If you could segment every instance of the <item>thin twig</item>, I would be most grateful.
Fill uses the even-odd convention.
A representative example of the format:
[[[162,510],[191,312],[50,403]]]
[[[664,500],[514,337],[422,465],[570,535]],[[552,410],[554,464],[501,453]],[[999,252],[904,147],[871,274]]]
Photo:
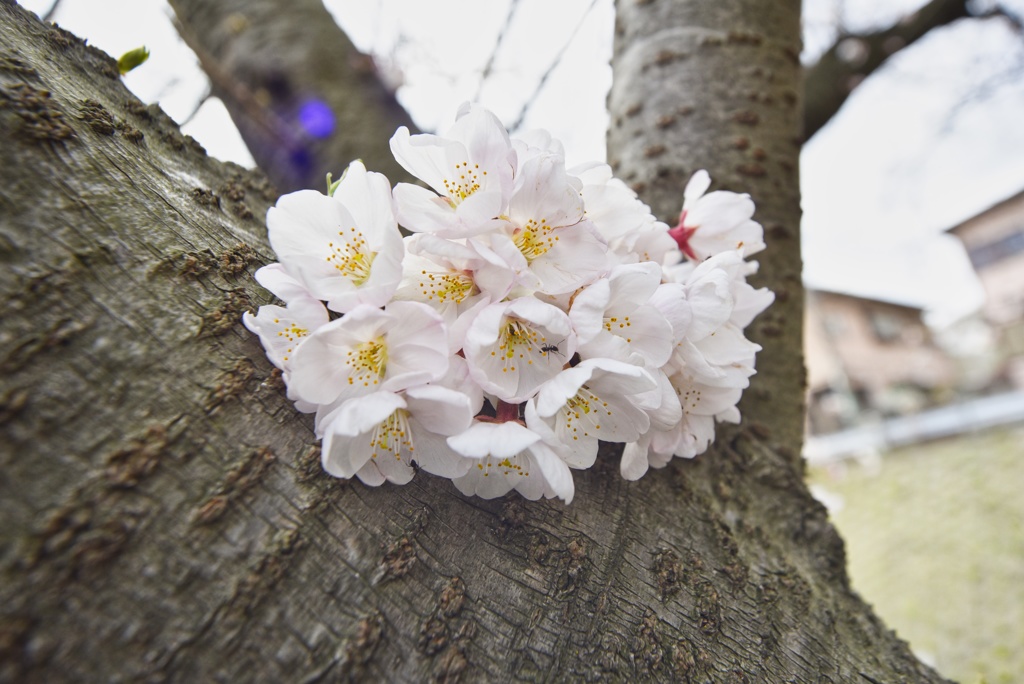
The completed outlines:
[[[487,62],[482,71],[477,90],[472,101],[479,101],[484,84],[491,74],[497,56],[500,50],[519,5],[519,0],[511,0],[505,21],[497,37],[495,45],[493,50],[489,57]]]
[[[1024,73],[1024,59],[1018,57],[1015,64],[1011,64],[1000,72],[990,75],[979,83],[975,84],[962,95],[946,114],[943,124],[937,131],[937,135],[950,134],[954,128],[955,122],[958,115],[969,107],[976,106],[996,96],[1005,86],[1019,84]]]
[[[220,91],[235,101],[240,108],[244,110],[252,123],[272,140],[274,140],[284,148],[290,150],[300,149],[307,141],[307,137],[301,131],[287,125],[271,108],[262,105],[251,90],[231,75],[214,56],[205,50],[180,18],[176,18],[174,22],[179,34],[187,45],[192,49],[208,79],[212,91]]]
[[[178,122],[179,128],[182,128],[192,121],[202,107],[212,96],[212,91],[209,85],[202,95],[198,98],[190,112]]]
[[[511,132],[515,132],[521,127],[528,111],[544,86],[549,77],[553,71],[559,64],[584,23],[597,4],[598,0],[592,0],[589,6],[582,16],[564,44],[538,82],[535,89],[532,94],[525,102],[513,124],[507,129]]]
[[[42,18],[42,22],[51,22],[56,14],[63,0],[54,0],[52,5]]]

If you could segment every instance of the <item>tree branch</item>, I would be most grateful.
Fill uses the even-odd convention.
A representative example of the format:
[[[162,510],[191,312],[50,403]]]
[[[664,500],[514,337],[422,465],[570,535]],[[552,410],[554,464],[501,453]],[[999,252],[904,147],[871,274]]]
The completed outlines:
[[[552,73],[559,64],[584,23],[597,4],[597,0],[593,0],[581,16],[574,28],[568,35],[560,49],[544,72],[539,78],[533,92],[524,101],[519,112],[509,127],[510,132],[515,132],[520,129],[530,108],[533,104]]]
[[[933,29],[969,16],[966,0],[931,0],[927,5],[902,19],[899,23],[885,30],[862,34],[842,33],[815,64],[805,70],[804,84],[805,96],[803,138],[808,140],[831,119],[861,81],[884,64],[891,55],[921,38]]]
[[[319,0],[226,0],[212,3],[201,0],[171,0],[183,38],[193,49],[211,80],[212,90],[225,104],[255,160],[281,191],[322,187],[326,172],[338,173],[353,159],[362,159],[368,167],[383,173],[395,182],[407,176],[391,155],[388,140],[401,124],[414,129],[411,119],[379,79],[371,58],[358,52]]]
[[[520,7],[519,0],[510,0],[506,17],[496,39],[494,47],[484,67],[481,72],[476,92],[475,91],[474,101],[479,101],[484,86],[488,78],[491,76],[494,64],[506,38],[507,34],[517,10]]]

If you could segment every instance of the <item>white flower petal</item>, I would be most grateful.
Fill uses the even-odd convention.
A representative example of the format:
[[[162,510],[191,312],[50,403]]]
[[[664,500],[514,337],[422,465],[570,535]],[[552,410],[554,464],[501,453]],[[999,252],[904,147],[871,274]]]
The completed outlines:
[[[433,385],[426,385],[407,389],[404,394],[410,411],[420,423],[428,427],[430,431],[440,435],[449,436],[465,431],[471,426],[474,413],[470,397],[463,393],[449,388]]]
[[[515,422],[491,423],[477,421],[462,433],[448,438],[448,444],[457,452],[465,456],[479,459],[490,455],[498,459],[511,458],[539,440],[539,436]]]
[[[358,225],[364,227],[372,226],[382,228],[396,226],[394,207],[390,183],[383,174],[367,171],[362,162],[357,160],[351,163],[338,184],[332,197],[346,208]],[[401,234],[396,230],[375,230],[368,233],[368,241],[372,250],[397,249],[397,243],[401,241]]]
[[[413,418],[410,422],[415,432],[415,448],[410,457],[425,471],[434,475],[455,479],[464,476],[476,461],[458,454],[450,448],[445,437],[434,433],[425,427],[418,421]]]
[[[697,201],[707,190],[710,186],[711,180],[707,170],[699,170],[692,175],[685,188],[684,193],[684,207]]]
[[[411,136],[406,128],[400,128],[391,141],[391,147],[399,163],[434,189],[441,197],[431,197],[429,193],[401,183],[394,193],[399,210],[399,221],[411,230],[433,232],[444,237],[466,237],[491,229],[493,221],[504,212],[510,194],[515,156],[505,129],[493,114],[479,107],[467,107],[444,137],[426,134]]]
[[[464,350],[471,375],[484,391],[492,393],[505,402],[518,403],[527,400],[540,385],[556,375],[576,350],[576,342],[569,319],[560,309],[531,297],[522,297],[509,302],[502,302],[490,305],[481,311],[467,330]]]
[[[564,161],[553,155],[544,154],[526,162],[516,178],[515,188],[509,202],[508,215],[512,222],[523,227],[528,221],[543,222],[551,227],[570,226],[582,220],[584,212],[582,197],[569,182],[564,165]]]
[[[372,460],[368,460],[356,474],[360,481],[369,486],[381,486],[387,479],[376,462]],[[407,482],[401,482],[398,484],[404,484]],[[410,475],[409,480],[412,480]]]
[[[412,480],[415,474],[415,470],[409,462],[416,456],[411,452],[403,452],[399,455],[384,453],[379,453],[367,463],[361,471],[357,474],[364,483],[374,485],[378,482],[375,476],[377,474],[387,481],[400,485],[406,484]],[[370,482],[364,476],[364,471],[370,468],[374,468],[369,474],[373,478]]]
[[[269,359],[276,366],[284,371],[290,371],[292,358],[299,345],[313,332],[330,321],[327,312],[320,301],[311,298],[303,297],[292,300],[286,308],[274,305],[261,306],[255,316],[248,312],[243,313],[243,324],[252,332],[258,335]]]
[[[540,281],[537,288],[542,293],[555,295],[569,293],[594,281],[608,271],[607,247],[593,230],[588,221],[577,225],[552,230],[550,234],[555,243],[541,255],[530,261],[530,268]]]
[[[458,142],[430,134],[419,134],[412,136],[407,127],[401,126],[390,140],[391,150],[399,164],[410,173],[425,182],[438,193],[447,194],[444,182],[450,171],[450,158],[459,156],[459,152],[464,149]]]
[[[567,464],[549,447],[542,443],[537,443],[531,449],[532,461],[539,470],[547,486],[546,496],[553,496],[563,499],[566,504],[570,504],[574,496],[574,483],[571,472]]]
[[[381,307],[397,287],[403,250],[401,239],[393,216],[391,192],[381,185],[379,174],[369,175],[354,168],[341,183],[354,184],[349,193],[360,191],[372,193],[359,199],[357,207],[363,219],[358,221],[339,200],[313,191],[301,191],[284,196],[268,211],[267,222],[270,241],[284,268],[316,298],[327,301],[330,309],[344,313],[363,303]]]
[[[569,313],[580,346],[587,344],[603,331],[603,318],[611,297],[610,283],[608,279],[600,279],[586,288],[575,297]]]
[[[495,423],[478,422],[466,432],[448,439],[449,444],[457,451],[476,460],[465,475],[453,481],[457,488],[464,494],[495,498],[515,489],[528,499],[556,496],[570,502],[574,492],[572,477],[568,467],[551,447],[543,443],[538,434],[515,422]]]
[[[687,334],[693,316],[690,304],[687,300],[685,288],[680,283],[662,283],[658,288],[649,303],[656,308],[666,319],[670,323],[673,334],[673,340],[677,342]]]
[[[447,336],[443,321],[437,313],[426,305],[416,302],[393,301],[384,309],[388,319],[386,330],[388,347],[387,352],[387,378],[382,388],[397,390],[438,379],[447,371],[449,356]]]
[[[405,402],[396,394],[380,392],[359,399],[346,401],[342,406],[325,418],[322,457],[323,466],[326,471],[337,477],[349,478],[356,474],[374,454],[376,449],[367,435],[377,427],[398,409],[404,408]]]
[[[258,283],[277,297],[287,303],[295,299],[300,299],[304,298],[315,299],[301,282],[289,274],[281,263],[273,263],[262,267],[255,272],[254,276]]]
[[[622,458],[620,464],[620,472],[623,478],[627,480],[634,481],[639,479],[649,470],[648,455],[648,445],[649,439],[641,439],[640,441],[626,444],[623,450]]]
[[[397,409],[406,407],[406,402],[400,395],[390,392],[382,391],[373,393],[363,397],[348,400],[336,410],[324,418],[323,423],[327,426],[324,430],[340,435],[352,437],[371,431],[393,413]]]
[[[446,372],[449,355],[443,325],[438,315],[425,305],[413,302],[392,302],[385,311],[369,306],[360,306],[344,316],[321,327],[307,338],[295,351],[289,388],[303,401],[324,405],[383,389],[394,391],[440,378]]]
[[[323,469],[332,476],[342,478],[352,478],[370,460],[371,452],[368,440],[336,433],[330,430],[324,435],[321,450],[321,459]]]

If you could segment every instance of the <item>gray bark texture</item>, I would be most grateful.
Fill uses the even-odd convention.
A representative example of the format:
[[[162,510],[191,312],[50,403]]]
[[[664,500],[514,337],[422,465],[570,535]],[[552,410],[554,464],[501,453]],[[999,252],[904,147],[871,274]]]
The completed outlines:
[[[800,211],[798,167],[800,146],[800,124],[799,1],[732,0],[710,3],[691,1],[634,0],[618,2],[608,140],[609,162],[619,176],[632,185],[659,218],[674,226],[681,207],[682,190],[693,172],[707,168],[715,188],[750,193],[757,205],[756,219],[764,225],[769,249],[755,257],[761,264],[760,282],[775,290],[777,301],[753,323],[752,335],[765,349],[758,356],[758,374],[741,407],[748,426],[759,426],[786,459],[798,465],[803,432],[805,376],[801,351],[803,300],[799,238]]]
[[[211,80],[212,92],[223,101],[258,164],[281,192],[325,187],[325,174],[331,171],[336,179],[352,159],[362,158],[367,167],[385,174],[392,182],[412,180],[390,154],[389,139],[400,125],[415,129],[407,114],[381,82],[372,59],[356,49],[319,0],[170,0],[182,37],[192,47]],[[333,130],[319,134],[315,126],[303,126],[304,111],[321,122],[328,111],[333,119]]]
[[[101,681],[458,681],[939,682],[848,587],[842,543],[803,484],[799,462],[800,382],[796,155],[798,124],[797,6],[775,0],[710,3],[629,0],[621,3],[611,141],[621,169],[663,215],[676,211],[687,172],[707,164],[720,185],[755,194],[773,246],[762,257],[763,275],[784,301],[756,326],[765,348],[741,428],[723,434],[713,451],[628,484],[617,475],[617,455],[607,448],[594,469],[577,474],[573,504],[464,498],[447,481],[420,475],[409,486],[370,488],[323,475],[309,417],[295,413],[259,344],[238,322],[242,312],[270,300],[250,275],[271,258],[262,218],[274,197],[263,175],[211,160],[157,108],[144,106],[123,88],[111,58],[0,0],[0,366],[0,680],[24,682]]]

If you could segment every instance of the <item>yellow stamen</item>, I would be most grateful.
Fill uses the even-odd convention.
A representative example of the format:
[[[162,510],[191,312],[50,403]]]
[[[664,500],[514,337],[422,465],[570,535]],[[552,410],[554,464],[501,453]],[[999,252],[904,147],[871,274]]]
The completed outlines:
[[[359,344],[353,351],[347,353],[345,363],[353,369],[347,381],[351,386],[359,382],[365,387],[378,384],[385,374],[387,362],[387,347],[383,338],[379,337]]]
[[[328,243],[331,253],[326,259],[332,266],[358,286],[366,282],[370,275],[372,265],[377,253],[369,251],[368,246],[362,233],[352,226],[348,231],[338,231],[341,241],[340,246],[333,241]]]
[[[553,247],[560,237],[553,235],[554,229],[547,224],[547,220],[543,219],[539,224],[531,218],[523,227],[517,229],[513,236],[513,241],[529,262],[543,255]]]
[[[371,436],[370,445],[372,450],[371,457],[376,460],[379,455],[387,455],[392,457],[396,460],[402,460],[403,450],[410,453],[414,451],[414,446],[408,421],[409,415],[405,409],[397,409],[375,429]]]
[[[443,179],[443,184],[450,203],[453,207],[459,204],[482,187],[479,165],[474,165],[471,169],[468,162],[456,164],[453,179]],[[486,172],[482,172],[482,176],[487,176]]]
[[[423,269],[418,282],[418,288],[422,296],[429,302],[445,303],[450,302],[458,304],[468,297],[479,292],[470,274],[463,272],[430,272]]]

